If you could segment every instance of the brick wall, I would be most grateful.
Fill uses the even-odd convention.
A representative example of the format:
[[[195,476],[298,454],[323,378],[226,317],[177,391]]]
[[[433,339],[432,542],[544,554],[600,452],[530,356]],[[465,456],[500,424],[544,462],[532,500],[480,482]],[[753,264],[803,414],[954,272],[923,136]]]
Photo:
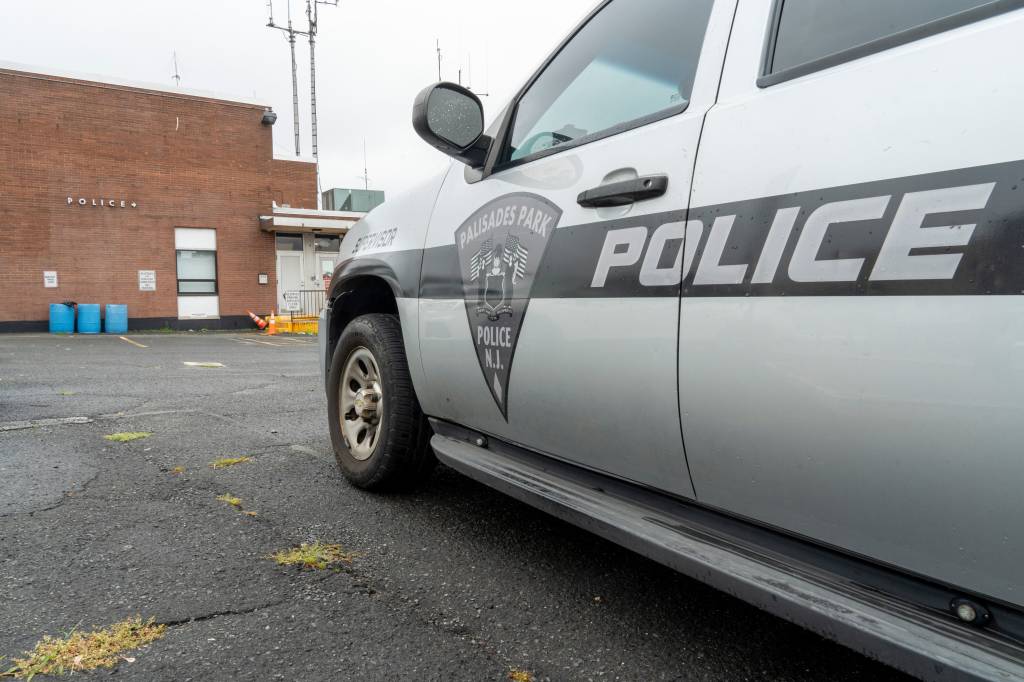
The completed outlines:
[[[274,236],[260,230],[258,216],[270,214],[273,200],[304,208],[316,208],[315,165],[273,159],[271,128],[260,123],[264,108],[259,106],[0,70],[0,321],[46,320],[50,302],[127,303],[131,318],[173,318],[177,316],[174,227],[216,228],[221,316],[243,315],[246,309],[269,310],[276,300]],[[156,270],[157,292],[138,291],[138,270]],[[43,288],[43,270],[58,271],[59,289]],[[114,200],[116,207],[92,205],[94,199]],[[268,273],[269,285],[258,285],[257,274]]]

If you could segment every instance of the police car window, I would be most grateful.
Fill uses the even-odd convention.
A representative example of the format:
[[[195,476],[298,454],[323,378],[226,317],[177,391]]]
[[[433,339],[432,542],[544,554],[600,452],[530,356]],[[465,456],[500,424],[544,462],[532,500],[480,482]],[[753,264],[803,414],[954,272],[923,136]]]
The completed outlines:
[[[920,26],[969,10],[997,3],[990,0],[783,0],[773,57],[768,69],[769,73],[779,72]]]
[[[667,114],[684,110],[690,96],[713,0],[614,0],[589,21],[550,63],[519,101],[511,134],[503,156],[503,161],[516,161],[581,138],[591,137],[662,113]]]

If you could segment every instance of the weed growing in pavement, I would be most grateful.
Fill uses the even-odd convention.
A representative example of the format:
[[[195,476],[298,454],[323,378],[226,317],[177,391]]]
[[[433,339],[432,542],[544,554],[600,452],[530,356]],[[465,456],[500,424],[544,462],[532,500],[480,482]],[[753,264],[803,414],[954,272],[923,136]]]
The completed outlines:
[[[14,666],[0,674],[2,676],[31,680],[36,675],[61,675],[104,667],[112,668],[121,660],[134,661],[121,653],[144,646],[162,637],[167,625],[156,625],[152,618],[145,622],[139,617],[124,620],[107,628],[88,632],[73,631],[64,638],[55,638],[47,635],[23,658],[13,658]]]
[[[513,668],[508,672],[508,679],[514,682],[533,682],[533,675],[529,672],[524,670]]]
[[[239,498],[229,494],[224,494],[217,497],[216,499],[225,503],[249,517],[257,517],[257,511],[247,510],[243,511],[241,498]]]
[[[355,553],[345,552],[339,544],[325,544],[318,541],[313,543],[303,543],[298,547],[276,552],[269,557],[279,565],[286,566],[298,566],[303,569],[322,570],[331,565],[342,563],[351,564],[359,555]]]
[[[181,466],[176,466],[170,470],[170,474],[179,475],[184,474],[186,471],[185,467]]]
[[[228,458],[222,458],[208,464],[213,469],[217,470],[226,468],[243,463],[251,462],[252,458],[248,456],[238,456],[240,457]]]
[[[106,435],[103,437],[109,441],[123,443],[148,438],[154,434],[151,432],[122,432]]]

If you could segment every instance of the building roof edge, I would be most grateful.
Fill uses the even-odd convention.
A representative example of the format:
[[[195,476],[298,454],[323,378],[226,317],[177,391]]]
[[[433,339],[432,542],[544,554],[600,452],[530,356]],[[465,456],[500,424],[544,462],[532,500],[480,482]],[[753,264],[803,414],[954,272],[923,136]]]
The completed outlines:
[[[274,161],[285,161],[305,163],[310,163],[314,164],[318,163],[317,159],[311,156],[302,155],[298,156],[291,156],[287,154],[275,151],[273,157]]]
[[[0,72],[7,72],[25,77],[50,78],[90,83],[99,86],[108,86],[139,91],[151,94],[177,96],[221,101],[270,109],[270,105],[255,98],[247,98],[234,94],[173,86],[155,83],[138,81],[70,70],[40,67],[2,60],[0,60]]]

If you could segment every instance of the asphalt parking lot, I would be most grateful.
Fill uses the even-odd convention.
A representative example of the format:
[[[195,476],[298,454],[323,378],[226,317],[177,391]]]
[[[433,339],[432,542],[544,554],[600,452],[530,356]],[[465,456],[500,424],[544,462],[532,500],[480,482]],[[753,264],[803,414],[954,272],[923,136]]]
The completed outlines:
[[[112,670],[87,673],[91,677],[137,680],[506,680],[512,670],[529,671],[535,680],[904,680],[896,672],[441,468],[418,493],[406,496],[375,496],[350,487],[336,470],[328,441],[314,338],[239,334],[154,334],[115,338],[0,335],[0,656],[20,655],[43,635],[105,625],[137,614],[169,625],[166,635]],[[349,569],[314,572],[276,566],[267,555],[311,539],[340,544],[359,555]],[[103,435],[132,431],[153,432],[149,438],[128,443],[107,442]],[[217,471],[207,465],[217,458],[248,455],[253,461]],[[250,516],[216,499],[225,494],[237,496]],[[190,366],[186,363],[222,363],[223,367]]]

